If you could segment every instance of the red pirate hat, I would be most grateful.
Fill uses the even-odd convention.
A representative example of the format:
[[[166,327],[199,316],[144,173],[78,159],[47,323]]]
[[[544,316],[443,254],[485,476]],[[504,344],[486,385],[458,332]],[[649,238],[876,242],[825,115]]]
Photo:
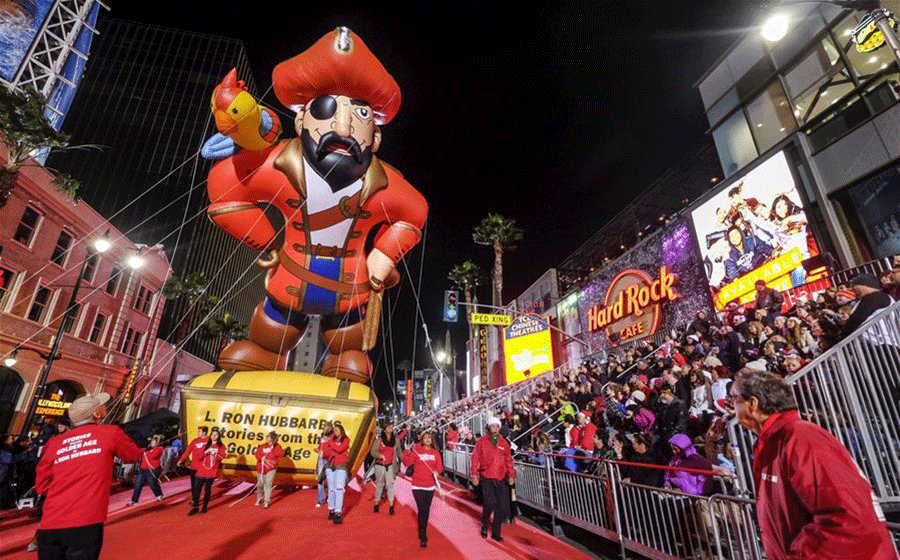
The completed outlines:
[[[339,27],[324,36],[304,52],[277,65],[273,71],[273,85],[275,93],[281,103],[288,107],[295,109],[322,95],[343,95],[364,101],[370,105],[375,113],[375,122],[380,125],[389,123],[400,109],[401,97],[399,86],[375,56],[357,35],[345,27]]]

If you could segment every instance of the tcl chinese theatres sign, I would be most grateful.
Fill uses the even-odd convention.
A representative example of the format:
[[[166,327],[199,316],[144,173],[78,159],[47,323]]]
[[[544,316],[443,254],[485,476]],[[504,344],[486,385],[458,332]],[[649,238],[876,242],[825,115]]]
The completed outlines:
[[[588,312],[588,330],[594,332],[604,329],[611,342],[620,343],[645,337],[655,333],[661,323],[662,303],[675,300],[679,297],[674,288],[678,282],[678,276],[669,272],[663,265],[657,278],[653,279],[643,271],[636,269],[627,269],[618,274],[612,281],[607,290],[603,305],[594,305]]]

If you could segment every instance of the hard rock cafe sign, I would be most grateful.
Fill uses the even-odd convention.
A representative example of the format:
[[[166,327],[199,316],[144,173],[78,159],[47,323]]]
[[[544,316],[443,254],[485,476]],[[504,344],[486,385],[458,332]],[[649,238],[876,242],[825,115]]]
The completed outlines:
[[[652,335],[660,326],[662,315],[662,304],[668,301],[673,301],[679,297],[674,288],[678,282],[678,276],[671,273],[663,266],[655,280],[639,269],[626,269],[614,278],[607,289],[603,305],[597,304],[588,311],[588,327],[590,332],[604,330],[612,343],[618,344]]]

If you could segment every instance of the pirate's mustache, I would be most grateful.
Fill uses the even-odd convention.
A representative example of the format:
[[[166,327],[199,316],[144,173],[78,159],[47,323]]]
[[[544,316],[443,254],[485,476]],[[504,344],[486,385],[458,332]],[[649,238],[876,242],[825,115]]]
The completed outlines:
[[[354,138],[341,136],[333,131],[329,131],[321,136],[317,144],[315,152],[316,158],[320,161],[329,153],[329,149],[333,146],[339,146],[348,150],[351,154],[357,163],[362,163],[362,150],[359,144]]]

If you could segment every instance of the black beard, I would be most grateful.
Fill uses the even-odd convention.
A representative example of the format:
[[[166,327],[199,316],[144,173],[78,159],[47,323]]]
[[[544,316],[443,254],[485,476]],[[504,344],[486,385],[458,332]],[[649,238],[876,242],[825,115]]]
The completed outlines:
[[[372,160],[372,152],[371,147],[362,150],[357,142],[351,137],[342,137],[331,131],[323,135],[317,143],[313,140],[308,129],[302,129],[300,137],[306,162],[328,183],[334,193],[345,188],[363,176],[367,170]],[[350,156],[329,150],[328,147],[338,144],[350,151]]]

